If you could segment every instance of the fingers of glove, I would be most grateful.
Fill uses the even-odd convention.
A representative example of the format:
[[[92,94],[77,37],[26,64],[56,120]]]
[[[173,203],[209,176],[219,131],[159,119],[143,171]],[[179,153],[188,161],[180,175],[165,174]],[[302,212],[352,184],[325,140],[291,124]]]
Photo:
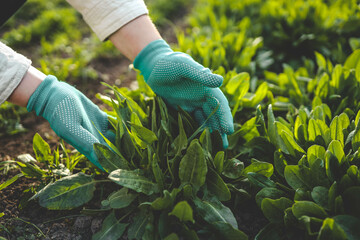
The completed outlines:
[[[219,104],[219,108],[214,115],[216,116],[218,120],[221,127],[221,131],[229,135],[233,133],[234,131],[233,119],[229,105],[228,101],[225,96],[219,88],[215,88],[217,89],[210,89],[210,90],[207,94],[210,100],[211,99],[216,99]],[[212,100],[212,104],[216,103]]]
[[[221,128],[220,122],[216,113],[217,111],[218,113],[219,109],[214,113],[212,112],[217,108],[218,104],[218,101],[214,98],[208,98],[204,105],[202,107],[205,118],[206,116],[207,121],[207,125],[210,129],[210,131],[214,131],[217,130],[221,133],[223,132]]]
[[[223,130],[220,124],[220,122],[219,115],[215,114],[211,116],[208,120],[207,126],[208,124],[211,132],[216,130],[220,132],[219,133],[222,139],[223,144],[223,148],[225,149],[227,148],[229,144],[228,142],[227,135]],[[216,101],[212,100],[213,103],[210,103],[210,102],[204,105],[203,108],[205,113],[203,114],[209,116],[214,110],[217,106],[218,101]],[[218,108],[217,113],[219,110]]]
[[[213,74],[210,70],[211,69],[206,68],[197,62],[192,59],[189,55],[181,53],[179,56],[182,56],[175,60],[178,64],[177,65],[181,70],[181,76],[187,79],[203,84],[203,85],[208,87],[215,88],[221,86],[221,85],[223,81],[223,77],[217,74]],[[174,53],[173,57],[178,56],[177,53]]]
[[[223,144],[223,148],[226,149],[228,148],[229,143],[227,137],[228,135],[224,133],[220,133],[221,135],[222,140]]]

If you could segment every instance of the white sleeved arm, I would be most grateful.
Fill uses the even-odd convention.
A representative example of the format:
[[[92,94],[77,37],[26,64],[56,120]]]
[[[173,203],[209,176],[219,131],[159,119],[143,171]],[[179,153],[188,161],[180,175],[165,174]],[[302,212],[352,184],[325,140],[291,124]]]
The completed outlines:
[[[31,64],[31,60],[28,59],[24,56],[16,52],[1,42],[0,43],[0,104],[6,101],[21,81],[29,68]]]
[[[74,7],[77,11],[81,13],[85,21],[91,28],[99,38],[102,41],[106,39],[113,33],[130,21],[140,16],[148,13],[147,8],[143,0],[67,0],[68,3]]]

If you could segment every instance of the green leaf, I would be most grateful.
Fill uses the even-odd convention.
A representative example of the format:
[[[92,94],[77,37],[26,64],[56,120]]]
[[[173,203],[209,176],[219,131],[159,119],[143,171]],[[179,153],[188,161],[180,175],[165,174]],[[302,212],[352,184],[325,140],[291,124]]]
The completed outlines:
[[[238,227],[236,220],[233,214],[230,209],[219,202],[214,202],[204,201],[198,198],[197,198],[193,200],[196,208],[196,212],[207,222],[211,224],[213,223],[220,222],[229,223],[233,228],[237,229]]]
[[[281,151],[275,151],[274,154],[274,166],[276,171],[280,176],[284,177],[284,173],[286,165],[287,165],[287,161],[284,155]]]
[[[225,183],[222,179],[217,173],[216,171],[211,168],[209,168],[209,172],[208,170],[206,181],[207,185],[209,191],[213,194],[221,201],[226,201],[230,200],[231,196],[231,195],[230,191]]]
[[[233,95],[238,99],[241,99],[248,91],[250,86],[249,82],[250,78],[249,74],[245,72],[238,74],[231,78],[226,85],[225,88],[228,94]],[[236,95],[235,93],[236,91]]]
[[[332,121],[330,125],[330,129],[331,137],[333,140],[339,140],[341,144],[343,148],[344,146],[344,135],[343,130],[347,128],[350,124],[350,121],[347,115],[348,114],[343,113],[339,116],[335,116]]]
[[[260,84],[256,90],[256,92],[249,98],[242,98],[243,106],[248,107],[254,107],[260,103],[266,96],[268,89],[268,84],[265,82],[264,82]]]
[[[139,210],[141,211],[137,212],[133,218],[131,223],[128,229],[127,234],[128,239],[132,239],[141,240],[143,235],[144,235],[146,225],[148,224],[149,220],[149,218],[146,211],[144,210]]]
[[[154,154],[151,163],[152,171],[159,188],[159,189],[161,192],[164,188],[164,175],[158,163],[159,159],[157,156],[157,154]]]
[[[255,236],[254,240],[278,240],[282,238],[284,234],[282,230],[283,228],[281,224],[270,223],[265,226],[265,227],[261,229],[257,235]]]
[[[318,158],[324,161],[325,159],[325,152],[326,152],[324,147],[319,145],[317,145],[313,144],[315,145],[310,146],[307,151],[307,159],[309,163],[310,167],[314,161],[315,162]]]
[[[354,51],[346,60],[344,64],[344,67],[350,69],[354,69],[359,61],[360,59],[360,49],[358,49]]]
[[[216,222],[211,224],[212,226],[219,234],[221,236],[220,239],[231,240],[235,240],[233,239],[240,240],[248,240],[248,238],[246,234],[238,229],[233,227],[231,224],[220,221],[221,222]]]
[[[102,144],[98,143],[94,143],[93,147],[98,158],[98,160],[100,164],[104,169],[108,173],[118,169],[124,169],[128,170],[129,169],[129,165],[127,161],[119,156],[119,155],[115,153],[106,146]]]
[[[268,110],[268,127],[267,125],[269,137],[271,142],[276,146],[278,145],[278,141],[277,136],[275,125],[275,117],[272,109],[272,105],[270,104],[269,103]]]
[[[316,62],[319,68],[327,69],[326,65],[326,61],[325,57],[318,52],[315,51]]]
[[[328,151],[329,151],[337,158],[340,165],[344,162],[345,158],[345,154],[343,148],[341,144],[338,140],[332,140],[328,147]]]
[[[92,236],[92,240],[108,240],[119,239],[123,234],[129,224],[123,224],[118,221],[115,216],[115,212],[111,212],[105,219],[102,225],[102,229],[98,232]]]
[[[220,151],[215,155],[214,162],[215,168],[218,173],[221,173],[223,171],[224,167],[224,151]]]
[[[133,190],[137,192],[143,193],[147,195],[151,195],[151,194],[159,192],[158,185],[152,182],[147,178],[143,176],[137,171],[126,170],[122,169],[118,169],[110,173],[108,177],[110,179],[116,183],[124,187],[126,187]]]
[[[334,220],[335,219],[327,218],[323,221],[323,223],[321,229],[320,228],[319,234],[317,240],[344,240],[348,239],[345,233],[340,226],[338,226]]]
[[[164,190],[163,193],[163,197],[160,197],[154,200],[151,204],[152,208],[156,210],[162,210],[167,208],[173,205],[174,202],[177,195],[181,190],[177,188],[173,188],[171,194],[168,190]]]
[[[174,141],[174,145],[176,149],[176,155],[181,155],[181,151],[185,149],[186,149],[188,142],[185,130],[183,124],[182,118],[180,113],[178,113],[178,117],[179,133],[178,137],[176,137]]]
[[[285,144],[286,147],[289,154],[295,157],[301,157],[303,152],[304,154],[305,152],[296,142],[292,136],[285,131],[282,131],[280,136]]]
[[[36,156],[36,159],[40,162],[45,162],[51,159],[51,150],[49,144],[43,140],[41,136],[37,133],[34,135],[33,142],[33,149]]]
[[[265,162],[256,161],[252,163],[243,170],[242,174],[245,175],[250,172],[252,172],[260,174],[265,176],[266,177],[271,177],[273,173],[274,169],[272,164]]]
[[[170,215],[176,216],[181,222],[184,222],[189,221],[194,223],[195,222],[193,218],[193,211],[191,207],[187,202],[188,201],[180,201],[182,202],[178,202],[173,209],[169,214]]]
[[[225,165],[222,174],[227,177],[231,179],[236,179],[242,176],[242,173],[244,169],[244,163],[238,160],[238,159],[233,158],[225,161]]]
[[[263,199],[265,198],[274,199],[278,199],[282,197],[286,196],[285,192],[276,188],[272,187],[265,187],[258,192],[255,197],[256,202],[259,207],[260,208],[261,208],[261,204]]]
[[[25,177],[30,177],[28,178],[34,177],[40,179],[46,175],[46,173],[44,170],[40,169],[40,167],[34,164],[28,162],[24,163],[20,162],[16,162],[16,163],[21,169],[21,171]]]
[[[137,196],[137,194],[131,193],[129,193],[127,188],[123,188],[119,190],[110,194],[108,198],[108,201],[111,208],[118,209],[127,207],[134,201]]]
[[[153,142],[158,140],[156,134],[150,130],[142,126],[133,123],[129,123],[131,124],[131,128],[132,132],[134,132],[138,138],[145,142],[147,145],[151,145]]]
[[[176,235],[178,234],[172,233],[170,234],[163,239],[166,240],[179,240],[179,237]]]
[[[360,186],[354,186],[345,190],[342,196],[344,204],[345,211],[348,215],[352,215],[356,217],[360,218],[360,204],[359,206],[360,198]]]
[[[196,190],[198,189],[205,183],[207,171],[208,171],[205,156],[201,147],[198,140],[194,139],[190,144],[185,155],[181,160],[179,168],[179,177],[182,184],[183,185],[190,183]]]
[[[39,198],[39,204],[43,207],[53,210],[63,210],[75,208],[80,206],[86,203],[92,199],[95,188],[95,182],[91,176],[85,174],[80,172],[76,174],[62,178],[54,183],[50,183],[32,198]]]
[[[21,177],[24,176],[23,173],[20,173],[16,175],[11,178],[0,184],[0,191],[7,187],[13,183]]]
[[[325,156],[325,162],[326,174],[330,180],[331,181],[335,181],[339,176],[339,161],[335,155],[331,152],[328,150],[327,149]]]
[[[322,219],[325,219],[328,215],[323,208],[316,204],[316,203],[309,201],[298,201],[294,203],[292,207],[292,211],[295,217],[299,219],[300,217],[305,216],[314,217]]]
[[[284,175],[287,182],[291,187],[295,190],[299,188],[304,188],[308,189],[311,188],[311,187],[301,174],[299,166],[295,165],[289,165],[285,167]]]
[[[321,186],[317,186],[315,187],[314,187],[311,193],[311,196],[312,198],[315,202],[316,203],[325,209],[328,209],[328,196],[329,190],[325,187]]]
[[[359,225],[360,227],[360,221],[358,218],[348,215],[338,215],[334,217],[333,218],[335,222],[345,233],[348,240],[355,240],[360,239],[360,230]]]
[[[260,187],[261,188],[271,187],[274,188],[276,187],[276,183],[271,180],[267,177],[261,174],[253,172],[249,172],[248,174],[247,172],[247,176],[250,182],[256,186]]]
[[[292,206],[293,202],[289,199],[284,197],[280,197],[282,198],[273,200],[275,199],[264,198],[261,203],[261,209],[264,214],[264,215],[270,222],[277,223],[283,222],[285,209],[286,209]]]

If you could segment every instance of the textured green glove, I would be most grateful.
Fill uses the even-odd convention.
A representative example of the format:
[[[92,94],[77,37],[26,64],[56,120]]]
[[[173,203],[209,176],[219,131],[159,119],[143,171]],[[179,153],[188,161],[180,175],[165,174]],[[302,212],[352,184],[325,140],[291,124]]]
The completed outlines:
[[[145,80],[155,93],[163,98],[167,103],[176,108],[178,106],[193,114],[201,125],[219,104],[219,109],[208,120],[207,125],[211,131],[218,130],[222,136],[224,148],[228,146],[227,134],[234,133],[233,120],[227,99],[218,87],[221,86],[223,79],[220,75],[212,74],[210,70],[204,67],[192,59],[189,55],[179,52],[174,52],[164,40],[155,40],[146,46],[138,55],[134,61],[134,67],[140,70]]]
[[[93,148],[93,143],[99,143],[106,144],[102,136],[98,133],[98,129],[106,137],[110,140],[114,140],[114,133],[109,130],[109,126],[108,117],[106,113],[102,111],[83,94],[75,88],[64,82],[58,81],[56,77],[49,75],[45,79],[34,92],[30,98],[27,107],[28,112],[35,110],[36,114],[43,117],[49,122],[51,127],[58,136],[62,138],[76,148],[80,152],[86,156],[89,160],[101,169],[102,168],[98,161]]]

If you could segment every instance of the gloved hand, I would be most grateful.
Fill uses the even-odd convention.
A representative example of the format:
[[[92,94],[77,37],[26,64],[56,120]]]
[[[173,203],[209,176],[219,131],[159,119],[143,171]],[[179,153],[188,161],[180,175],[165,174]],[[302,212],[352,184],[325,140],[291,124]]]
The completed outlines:
[[[211,131],[218,130],[222,136],[224,149],[228,147],[227,135],[233,133],[234,129],[233,124],[233,120],[227,99],[218,87],[221,86],[223,79],[220,75],[212,74],[210,70],[204,67],[192,59],[189,55],[179,52],[174,52],[164,40],[160,39],[152,42],[145,47],[137,56],[134,61],[134,67],[140,70],[145,80],[155,93],[163,98],[167,103],[176,108],[178,106],[193,114],[197,120],[201,125],[219,104],[219,109],[210,118],[206,124]]]
[[[110,140],[114,139],[114,133],[109,130],[109,126],[108,117],[106,113],[102,111],[82,93],[67,83],[58,81],[56,77],[49,75],[45,79],[34,92],[28,101],[27,108],[28,112],[35,110],[36,114],[44,117],[49,122],[51,127],[57,135],[73,146],[99,168],[103,169],[99,163],[93,148],[93,143],[99,143],[106,144],[98,130],[106,137]]]

